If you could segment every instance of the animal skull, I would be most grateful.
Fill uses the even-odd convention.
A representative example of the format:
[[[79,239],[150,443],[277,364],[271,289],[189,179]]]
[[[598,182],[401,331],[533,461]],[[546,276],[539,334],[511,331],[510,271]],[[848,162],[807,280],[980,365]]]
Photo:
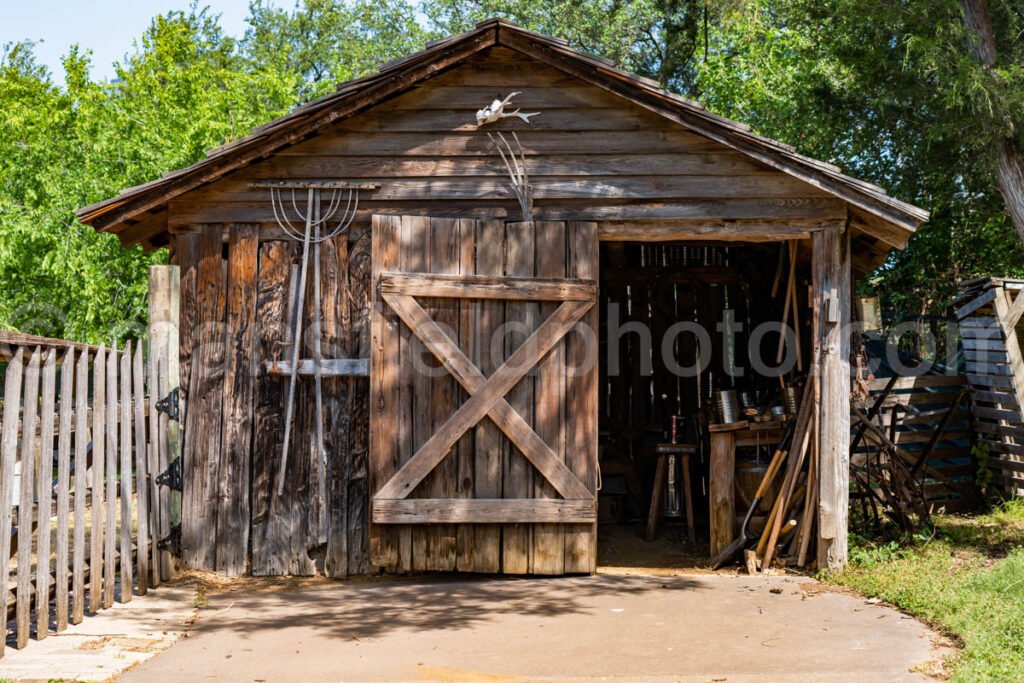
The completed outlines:
[[[530,123],[529,118],[538,114],[541,112],[523,113],[518,109],[506,113],[505,108],[515,96],[521,94],[521,92],[513,92],[503,99],[496,99],[488,106],[476,112],[476,120],[478,126],[496,122],[503,118],[514,117],[519,118],[525,122]]]

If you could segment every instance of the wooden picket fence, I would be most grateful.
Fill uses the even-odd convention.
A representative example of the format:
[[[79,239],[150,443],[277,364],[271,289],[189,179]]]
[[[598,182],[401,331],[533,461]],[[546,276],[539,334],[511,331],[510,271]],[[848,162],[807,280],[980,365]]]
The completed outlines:
[[[172,347],[163,334],[150,347],[162,349],[145,357],[142,345],[129,343],[121,350],[0,332],[0,367],[6,363],[2,389],[3,410],[0,425],[0,530],[0,575],[7,579],[2,595],[6,627],[13,625],[16,647],[26,647],[32,634],[39,640],[82,621],[87,612],[94,613],[142,594],[171,577],[173,558],[159,543],[172,533],[168,486],[157,485],[157,476],[168,469],[168,456],[175,457],[175,443],[168,441],[168,415],[157,408],[158,398],[168,395],[171,380],[169,366],[176,362],[176,338]],[[2,658],[8,629],[0,648]]]

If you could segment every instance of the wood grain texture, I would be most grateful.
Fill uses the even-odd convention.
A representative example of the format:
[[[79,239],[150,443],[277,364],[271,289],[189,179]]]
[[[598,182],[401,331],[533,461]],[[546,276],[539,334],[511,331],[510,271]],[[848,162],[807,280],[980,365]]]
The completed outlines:
[[[57,520],[55,566],[55,631],[59,633],[66,629],[68,622],[69,599],[70,557],[69,536],[70,528],[71,452],[74,404],[75,352],[73,346],[64,352],[60,372],[59,424],[58,434],[57,491]]]
[[[474,428],[473,499],[500,498],[502,494],[502,455],[508,447],[502,431],[491,420],[484,420]],[[505,307],[502,301],[489,300],[472,302],[471,307],[475,337],[471,355],[473,363],[484,375],[489,376],[497,369],[502,359],[503,349],[496,353],[493,341],[505,318]],[[504,237],[504,224],[499,221],[473,221],[476,245],[476,274],[483,276],[504,275],[505,250],[496,247]],[[481,525],[471,527],[473,542],[464,570],[496,574],[501,569],[501,528],[498,524]]]
[[[816,235],[813,240],[813,253],[815,277],[815,290],[818,294],[821,360],[820,375],[821,386],[819,471],[820,477],[817,560],[820,568],[838,569],[846,564],[848,554],[847,543],[849,505],[850,385],[850,339],[848,325],[850,319],[851,291],[849,249],[849,233],[829,230]]]
[[[393,212],[457,217],[476,209],[479,217],[508,217],[515,203],[508,191],[504,168],[491,142],[475,128],[474,112],[485,99],[479,95],[515,87],[522,92],[516,103],[543,111],[528,126],[510,118],[490,127],[498,131],[519,131],[539,203],[556,213],[536,215],[545,219],[623,219],[630,215],[614,206],[630,198],[655,200],[646,215],[652,222],[679,217],[677,204],[700,203],[699,218],[711,221],[737,218],[729,199],[760,203],[765,211],[746,217],[768,218],[773,199],[796,200],[792,207],[812,218],[834,217],[846,205],[812,183],[797,179],[729,147],[692,132],[647,107],[610,94],[601,84],[587,83],[522,55],[516,59],[508,49],[495,48],[369,111],[320,129],[319,134],[242,168],[232,175],[182,195],[170,202],[168,227],[211,222],[245,221],[274,222],[265,190],[248,187],[254,181],[269,179],[358,179],[381,184],[377,191],[365,193],[363,221],[389,203]],[[587,212],[603,198],[616,200],[600,214]],[[480,202],[505,200],[504,206],[480,208]],[[512,85],[522,76],[530,84]],[[437,208],[424,208],[425,202],[436,202]]]
[[[597,283],[592,280],[579,281],[562,278],[542,277],[527,278],[521,277],[498,277],[478,275],[461,275],[386,273],[381,276],[381,293],[399,293],[410,296],[425,297],[483,299],[494,299],[510,301],[595,301],[597,294]],[[564,239],[544,245],[558,253],[564,251]]]
[[[401,389],[399,413],[399,421],[408,422],[409,429],[400,442],[398,455],[399,473],[403,470],[412,458],[435,433],[431,409],[432,393],[431,359],[416,336],[406,327],[401,327],[400,365]],[[421,216],[403,216],[400,221],[402,226],[400,260],[402,270],[409,272],[429,272],[433,251],[430,247],[430,218]],[[415,571],[426,571],[429,558],[429,534],[425,527],[416,525],[400,531],[400,555],[402,566]],[[428,300],[425,311],[432,316],[437,308]],[[426,491],[410,492],[414,496],[425,496]],[[430,472],[430,467],[423,473],[424,477]],[[380,492],[387,489],[386,483]]]
[[[132,413],[131,361],[133,344],[129,341],[121,355],[118,368],[120,391],[118,407],[119,429],[119,482],[120,511],[118,523],[120,541],[119,545],[118,568],[120,575],[120,603],[131,602],[133,587],[133,516]]]
[[[147,594],[150,581],[150,548],[156,546],[156,541],[151,539],[151,519],[148,458],[149,450],[146,429],[147,425],[146,408],[146,388],[144,382],[144,354],[141,342],[135,348],[131,361],[132,372],[131,379],[133,400],[131,408],[134,432],[134,447],[132,451],[132,461],[134,466],[136,499],[136,556],[137,568],[136,575],[137,591],[140,596]]]
[[[351,395],[350,430],[348,436],[350,460],[346,478],[348,482],[348,506],[347,511],[349,566],[350,573],[366,573],[369,569],[369,501],[370,493],[368,484],[370,385],[369,378],[348,379]],[[346,329],[350,352],[353,357],[369,358],[371,353],[370,324],[371,248],[371,234],[366,230],[350,246],[348,277],[349,296],[347,300],[351,327]]]
[[[85,613],[85,568],[87,551],[85,543],[85,514],[88,492],[89,433],[88,429],[89,395],[89,355],[83,352],[78,358],[78,365],[75,371],[75,524],[71,582],[72,588],[71,624],[80,624]]]
[[[92,467],[91,495],[90,544],[89,579],[90,589],[90,609],[97,613],[102,607],[102,592],[104,568],[103,563],[104,516],[105,448],[106,422],[106,349],[101,345],[94,358],[93,369],[93,413],[91,463]]]
[[[41,355],[40,347],[36,347],[29,360],[24,378],[24,407],[22,419],[22,435],[20,453],[20,487],[18,499],[17,550],[16,647],[22,650],[28,643],[30,632],[30,613],[32,598],[33,504],[35,492],[33,484],[36,473],[36,456],[39,444],[36,435],[39,424],[39,402]]]
[[[106,413],[105,488],[104,503],[105,509],[103,517],[104,528],[103,561],[104,573],[101,606],[106,609],[112,606],[115,596],[117,569],[117,550],[118,482],[119,440],[120,432],[118,427],[120,414],[118,402],[119,397],[118,366],[121,353],[115,345],[106,357]]]
[[[565,463],[567,434],[572,429],[566,422],[566,375],[565,366],[566,344],[559,344],[552,349],[537,363],[534,400],[536,434],[550,447],[558,463]],[[567,228],[565,222],[535,222],[535,277],[563,279],[566,275],[568,252],[566,248]],[[564,571],[564,528],[559,524],[540,524],[534,527],[530,563],[532,574],[561,575]],[[544,476],[535,476],[532,497],[537,500],[535,509],[546,503],[540,501],[560,497],[551,482]],[[538,318],[543,321],[556,310],[558,303],[544,302],[538,306]],[[593,290],[585,292],[590,301],[596,301],[596,282]],[[584,486],[581,492],[587,498],[589,493]]]
[[[324,428],[325,474],[325,495],[324,502],[326,547],[323,572],[330,577],[344,578],[348,573],[348,503],[347,498],[350,455],[348,445],[351,411],[349,382],[343,378],[324,382],[323,403],[326,423]],[[346,357],[350,353],[346,332],[349,325],[347,272],[348,268],[348,236],[342,235],[321,244],[322,354],[329,359]],[[365,369],[368,375],[368,358]]]
[[[224,373],[222,392],[223,414],[216,496],[217,503],[215,564],[217,571],[232,576],[241,575],[247,571],[250,522],[250,469],[254,379],[256,366],[254,356],[258,261],[258,228],[252,225],[234,224],[229,228],[226,327],[226,341]]]
[[[5,372],[5,399],[3,407],[2,431],[0,431],[0,528],[11,529],[13,516],[15,470],[17,462],[19,415],[22,402],[22,390],[24,371],[24,349],[19,346],[12,355]],[[0,534],[0,576],[9,577],[11,545],[11,533]],[[9,590],[2,590],[0,594],[1,613],[7,616],[10,596]],[[6,637],[0,641],[0,657],[3,656],[6,645]]]
[[[280,379],[259,374],[254,389],[253,427],[252,522],[252,572],[256,575],[312,575],[316,569],[306,550],[308,500],[300,500],[294,492],[304,485],[298,479],[307,471],[296,467],[289,467],[284,494],[278,495],[274,484],[283,433],[283,411],[285,386]],[[261,245],[256,308],[256,347],[258,351],[257,363],[277,358],[288,335],[286,307],[290,269],[296,257],[294,242],[270,242]]]
[[[505,276],[532,277],[536,275],[536,226],[533,222],[506,223],[505,256]],[[526,338],[537,329],[539,313],[537,304],[530,302],[507,302],[505,320],[512,333],[505,336],[505,362],[491,377],[496,377],[503,367],[518,367],[511,362],[519,350],[527,346]],[[502,571],[508,574],[526,574],[531,572],[533,528],[525,525],[505,524],[502,533]],[[503,498],[528,498],[533,495],[533,471],[523,456],[512,444],[508,444],[503,461]],[[502,387],[501,395],[507,395],[508,404],[531,424],[534,420],[534,376],[526,376],[514,387]]]
[[[391,478],[398,467],[398,450],[401,446],[403,433],[409,427],[397,418],[400,405],[400,378],[398,374],[399,342],[399,319],[376,294],[376,285],[381,273],[399,267],[399,250],[402,228],[400,219],[382,216],[374,219],[372,242],[372,269],[373,297],[370,311],[371,335],[370,429],[369,490],[374,492]],[[370,565],[389,570],[397,570],[399,566],[399,530],[370,526]]]
[[[36,596],[46,596],[46,600],[40,599],[35,600],[36,628],[36,639],[45,639],[49,633],[50,611],[49,599],[51,572],[50,562],[51,550],[51,503],[53,496],[53,459],[56,371],[56,349],[51,347],[46,354],[43,367],[40,407],[40,438],[36,466],[37,491],[36,496],[38,516],[36,523],[39,532],[36,536],[36,575],[35,588]]]
[[[190,357],[188,408],[186,415],[184,456],[187,475],[183,478],[182,513],[182,563],[189,568],[212,570],[216,568],[216,551],[219,475],[222,442],[221,427],[224,407],[226,271],[222,256],[223,247],[219,230],[210,229],[199,232],[198,263],[196,270],[196,325],[191,329],[195,344]]]
[[[415,498],[395,500],[375,500],[374,522],[378,524],[429,524],[436,525],[480,523],[488,524],[516,522],[521,524],[549,526],[558,529],[564,523],[592,523],[596,521],[596,502],[591,500],[531,499],[453,499]],[[556,536],[545,540],[551,552],[556,549],[552,541]],[[534,573],[556,573],[548,567],[543,567]],[[560,555],[562,548],[558,544],[557,549]]]
[[[598,352],[599,309],[594,305],[575,326],[572,335],[566,342],[566,419],[571,428],[571,436],[566,437],[566,463],[571,471],[579,477],[592,495],[597,496],[598,478],[598,426],[599,392],[598,377],[599,367]],[[580,279],[597,279],[599,270],[598,227],[596,223],[570,220],[567,224],[566,265],[566,277]],[[565,558],[564,573],[594,574],[597,570],[597,522],[567,526],[564,535]]]

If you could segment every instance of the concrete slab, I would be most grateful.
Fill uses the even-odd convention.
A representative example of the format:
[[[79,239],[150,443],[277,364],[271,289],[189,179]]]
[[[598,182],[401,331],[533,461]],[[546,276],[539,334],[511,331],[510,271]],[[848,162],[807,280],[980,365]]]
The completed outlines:
[[[210,595],[187,639],[122,675],[121,681],[447,681],[593,680],[672,681],[905,681],[928,680],[921,671],[950,652],[927,627],[897,611],[850,595],[822,590],[821,585],[801,577],[601,575],[561,579],[435,578],[340,583],[276,592],[244,590]]]
[[[0,680],[25,681],[105,681],[168,648],[185,633],[195,615],[195,588],[190,585],[166,585],[149,592],[146,596],[136,596],[127,604],[116,603],[109,609],[87,616],[79,625],[71,625],[61,634],[51,634],[41,641],[31,640],[26,648],[19,651],[9,646],[0,662]]]

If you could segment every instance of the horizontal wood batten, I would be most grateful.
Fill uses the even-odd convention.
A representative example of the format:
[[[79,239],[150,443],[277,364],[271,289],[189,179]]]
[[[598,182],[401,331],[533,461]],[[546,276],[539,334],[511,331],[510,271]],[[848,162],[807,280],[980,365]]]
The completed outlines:
[[[591,280],[463,275],[382,273],[380,277],[381,291],[387,293],[396,293],[414,296],[533,301],[595,301],[597,297],[597,283]]]
[[[320,374],[324,377],[338,377],[369,376],[369,358],[361,359],[325,359],[320,362]],[[289,376],[293,373],[291,361],[281,361],[266,361],[264,366],[268,374],[272,376]],[[316,374],[316,362],[311,359],[299,360],[298,371],[299,376],[311,376]]]
[[[380,524],[469,523],[589,523],[596,520],[596,500],[526,499],[375,499],[372,503],[372,522]]]
[[[653,198],[826,197],[824,192],[781,174],[722,177],[705,175],[668,176],[537,176],[531,170],[530,181],[535,199],[634,199],[641,200]],[[390,177],[362,177],[366,183],[380,185],[378,190],[360,192],[361,201],[403,201],[503,199],[513,197],[508,181],[497,178],[472,178]],[[233,202],[269,201],[269,190],[251,187],[251,181],[229,179],[189,193],[189,200],[196,202],[218,201]]]
[[[768,198],[697,198],[642,202],[610,199],[583,200],[570,198],[537,200],[534,207],[534,220],[647,221],[685,221],[690,227],[721,226],[728,222],[738,228],[784,223],[809,229],[845,220],[845,207],[841,201],[828,198],[794,197]],[[476,201],[448,200],[398,201],[384,202],[363,197],[354,221],[368,222],[373,214],[392,215],[423,215],[465,218],[515,218],[521,215],[515,199],[511,197]],[[274,225],[275,219],[268,195],[257,202],[220,201],[206,204],[185,201],[173,202],[168,226],[172,232],[204,223],[254,222]]]

